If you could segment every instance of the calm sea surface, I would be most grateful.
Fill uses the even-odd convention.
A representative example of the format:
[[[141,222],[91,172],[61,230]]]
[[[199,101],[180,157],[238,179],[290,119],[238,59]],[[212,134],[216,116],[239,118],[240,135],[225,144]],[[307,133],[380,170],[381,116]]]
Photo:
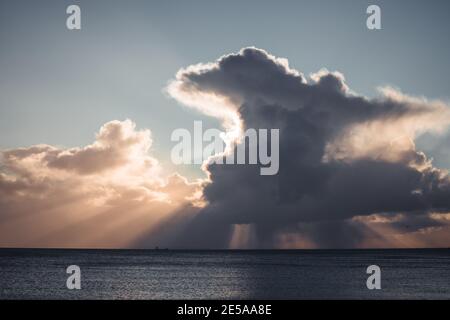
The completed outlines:
[[[316,250],[272,251],[199,251],[145,250],[82,250],[0,249],[0,299],[317,299],[450,299],[450,249],[400,250]],[[81,290],[67,290],[66,285],[66,267],[74,264],[81,268]],[[381,268],[381,290],[368,290],[366,286],[366,267],[373,264]]]

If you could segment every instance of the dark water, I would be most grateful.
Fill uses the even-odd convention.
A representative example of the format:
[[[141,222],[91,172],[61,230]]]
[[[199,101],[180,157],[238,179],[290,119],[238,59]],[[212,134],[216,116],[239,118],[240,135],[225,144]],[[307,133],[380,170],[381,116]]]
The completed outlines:
[[[126,250],[54,250],[0,249],[0,299],[219,299],[390,299],[450,299],[450,249],[402,250],[344,250],[254,251],[202,251]],[[381,268],[381,290],[368,290],[366,286],[366,267],[374,263]],[[81,290],[67,290],[66,285],[66,267],[74,264],[81,268]]]

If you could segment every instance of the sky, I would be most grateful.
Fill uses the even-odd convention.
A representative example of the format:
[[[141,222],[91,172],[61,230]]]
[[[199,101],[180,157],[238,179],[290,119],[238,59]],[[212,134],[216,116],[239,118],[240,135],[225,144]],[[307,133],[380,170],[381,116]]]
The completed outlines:
[[[194,247],[205,247],[208,242],[191,235],[200,234],[204,238],[202,226],[224,236],[210,241],[216,247],[240,246],[238,238],[245,238],[246,247],[328,247],[335,240],[322,237],[334,230],[341,246],[448,246],[446,204],[439,203],[436,214],[434,201],[415,207],[393,203],[377,193],[368,193],[379,206],[346,208],[346,212],[361,211],[315,222],[302,216],[303,211],[313,212],[290,198],[311,195],[313,190],[293,185],[291,181],[255,180],[245,197],[250,202],[266,193],[254,186],[278,185],[282,198],[293,205],[281,208],[268,203],[273,212],[280,212],[280,230],[269,230],[265,219],[224,215],[223,211],[248,212],[261,212],[261,207],[244,206],[241,200],[224,196],[226,188],[246,191],[240,184],[239,176],[247,176],[238,170],[236,180],[222,181],[216,168],[203,169],[198,165],[174,165],[170,157],[172,147],[171,134],[177,127],[192,130],[194,121],[200,119],[205,127],[222,128],[223,119],[209,116],[207,109],[189,105],[186,83],[194,84],[199,91],[237,99],[244,105],[253,105],[247,99],[250,94],[218,82],[228,78],[227,69],[216,81],[211,70],[211,83],[199,82],[189,74],[176,74],[180,69],[200,63],[214,63],[226,54],[246,55],[240,49],[251,47],[262,49],[263,61],[272,61],[272,56],[288,59],[290,68],[308,76],[322,69],[341,72],[353,94],[375,101],[380,96],[379,87],[397,88],[394,93],[382,95],[380,105],[388,105],[389,98],[408,111],[419,105],[431,112],[426,118],[405,116],[400,123],[387,118],[377,129],[386,131],[387,137],[399,128],[412,135],[415,147],[400,145],[417,156],[421,150],[444,175],[450,168],[450,134],[446,125],[450,86],[448,1],[320,1],[38,1],[7,1],[0,2],[0,149],[4,150],[1,169],[3,188],[0,195],[2,246],[62,246],[117,247],[190,244]],[[357,149],[335,131],[313,141],[345,149],[353,158],[368,157],[370,151]],[[355,221],[364,225],[389,219],[377,232],[393,234],[389,240],[367,240]],[[366,29],[366,9],[369,4],[379,4],[382,15],[382,30]],[[82,29],[74,31],[66,28],[66,7],[75,3],[81,7]],[[257,112],[254,118],[233,109],[247,125],[261,126],[267,119]],[[286,96],[275,101],[268,90],[265,99],[282,105],[289,95],[301,102],[296,93],[282,91]],[[404,164],[403,169],[412,165],[392,151],[392,157],[383,160]],[[292,167],[290,173],[303,178],[306,168]],[[406,212],[414,212],[414,219],[400,223]],[[205,181],[208,172],[218,175],[218,180]],[[104,225],[109,220],[102,233],[95,234],[96,225]],[[325,169],[344,175],[341,166]],[[309,179],[330,183],[320,174]],[[311,120],[308,112],[298,116],[301,121]],[[175,79],[179,82],[171,93],[167,89]],[[343,111],[354,103],[342,100]],[[386,107],[388,117],[399,108]],[[423,235],[435,227],[437,236]],[[346,118],[341,128],[355,124]],[[285,70],[273,78],[285,79]],[[353,232],[346,232],[350,218]],[[356,235],[350,239],[342,239],[343,234]],[[292,218],[293,212],[300,212],[301,218]],[[227,226],[223,228],[210,227],[216,223]],[[66,188],[79,189],[78,193],[68,192]],[[362,116],[358,121],[376,121]],[[293,130],[294,135],[311,133]],[[323,192],[318,201],[327,202]],[[280,166],[280,180],[286,175]],[[287,124],[276,117],[279,126]],[[317,216],[330,209],[317,210]],[[279,220],[268,213],[267,219]],[[418,228],[406,233],[412,225]]]

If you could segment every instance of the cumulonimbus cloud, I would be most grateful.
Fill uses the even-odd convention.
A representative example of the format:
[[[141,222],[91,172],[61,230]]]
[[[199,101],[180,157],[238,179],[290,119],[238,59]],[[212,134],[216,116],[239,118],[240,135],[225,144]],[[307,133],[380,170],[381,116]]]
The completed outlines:
[[[204,195],[209,204],[192,222],[181,237],[181,242],[188,246],[203,247],[207,238],[209,245],[222,248],[239,246],[236,239],[248,239],[240,244],[244,247],[332,247],[379,246],[448,246],[450,242],[448,219],[442,219],[450,209],[450,182],[447,172],[434,167],[426,155],[416,149],[414,139],[426,132],[441,133],[450,125],[450,109],[446,103],[408,96],[393,88],[383,88],[379,97],[371,99],[355,94],[345,82],[344,74],[322,70],[308,79],[302,73],[290,68],[286,59],[277,58],[260,49],[249,47],[236,53],[223,56],[215,62],[195,65],[180,70],[169,87],[169,93],[183,104],[196,108],[208,115],[223,115],[223,108],[240,120],[243,128],[280,129],[280,168],[277,176],[260,176],[257,169],[251,166],[228,166],[209,164],[207,168],[211,181],[204,189]]]

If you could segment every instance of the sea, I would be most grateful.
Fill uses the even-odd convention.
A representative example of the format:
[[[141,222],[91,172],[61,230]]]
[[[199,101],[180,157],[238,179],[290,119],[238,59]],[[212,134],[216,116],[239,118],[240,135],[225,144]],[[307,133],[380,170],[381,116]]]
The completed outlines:
[[[0,299],[173,299],[363,299],[450,299],[450,249],[401,249],[344,250],[130,250],[70,249],[0,249]],[[72,275],[67,273],[67,268],[73,264],[80,268],[80,289],[67,289],[67,279]],[[367,273],[367,268],[373,264],[380,268],[380,289],[367,289],[367,279],[372,275]]]

